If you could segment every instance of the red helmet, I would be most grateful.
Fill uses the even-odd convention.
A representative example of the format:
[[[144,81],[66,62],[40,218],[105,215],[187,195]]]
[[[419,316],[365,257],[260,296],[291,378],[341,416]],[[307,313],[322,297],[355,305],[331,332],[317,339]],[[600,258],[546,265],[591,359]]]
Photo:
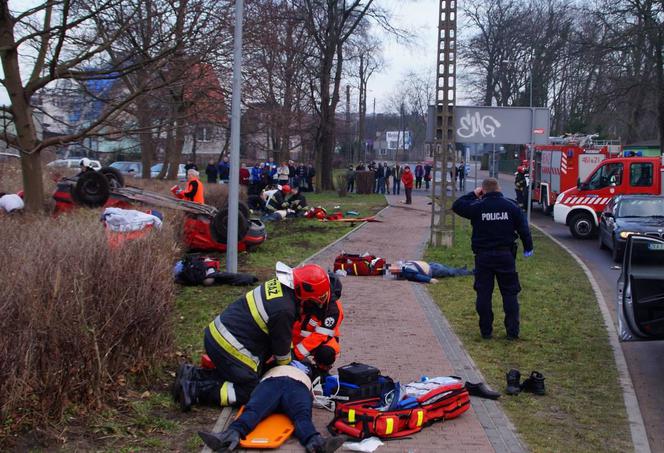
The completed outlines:
[[[309,264],[293,269],[293,283],[296,296],[301,302],[310,301],[319,306],[324,306],[329,302],[331,290],[329,276],[322,267],[314,264]]]
[[[520,166],[517,168],[517,172],[520,173],[525,173],[525,169],[526,170],[524,166]]]
[[[281,185],[280,190],[284,193],[290,193],[291,191],[291,187],[289,185],[285,184],[286,185]]]

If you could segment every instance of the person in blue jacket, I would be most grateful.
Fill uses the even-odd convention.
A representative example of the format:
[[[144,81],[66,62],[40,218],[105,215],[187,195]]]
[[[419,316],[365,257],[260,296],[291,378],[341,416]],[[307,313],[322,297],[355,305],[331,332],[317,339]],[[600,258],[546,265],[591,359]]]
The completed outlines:
[[[517,296],[521,288],[516,270],[517,236],[521,239],[524,249],[524,256],[528,257],[533,255],[533,244],[528,223],[522,211],[515,202],[504,197],[500,190],[499,182],[494,178],[487,178],[482,182],[482,186],[456,200],[451,208],[459,216],[470,219],[472,226],[471,246],[475,256],[475,279],[474,288],[477,294],[476,307],[479,317],[480,333],[484,339],[491,339],[493,327],[492,296],[494,285],[494,277],[497,282],[503,299],[504,321],[508,339],[514,340],[519,338],[519,306]]]
[[[435,262],[428,262],[422,261],[410,260],[403,262],[398,270],[398,277],[411,281],[426,283],[438,283],[438,278],[472,275],[473,272],[465,268],[456,268]]]

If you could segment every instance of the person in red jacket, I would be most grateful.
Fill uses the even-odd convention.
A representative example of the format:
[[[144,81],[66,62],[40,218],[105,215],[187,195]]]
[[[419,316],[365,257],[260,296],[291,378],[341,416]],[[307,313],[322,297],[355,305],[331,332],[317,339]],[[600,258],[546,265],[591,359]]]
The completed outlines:
[[[414,178],[413,174],[410,169],[410,168],[407,164],[404,168],[401,179],[402,183],[403,181],[405,191],[406,199],[405,204],[412,204],[412,193]]]

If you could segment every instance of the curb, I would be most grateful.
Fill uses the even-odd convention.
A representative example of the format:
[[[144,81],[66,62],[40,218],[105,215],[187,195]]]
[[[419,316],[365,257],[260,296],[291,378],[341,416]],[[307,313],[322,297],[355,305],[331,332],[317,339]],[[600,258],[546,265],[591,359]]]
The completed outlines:
[[[312,260],[316,257],[329,249],[348,237],[369,223],[365,221],[349,231],[339,238],[316,252],[297,265],[304,264]],[[230,423],[231,418],[236,410],[230,407],[223,407],[219,416],[213,428],[213,432],[219,432],[224,430]],[[374,218],[384,213],[390,206],[389,201],[386,197],[386,206],[374,215]],[[213,451],[209,447],[205,446],[201,449],[201,453],[210,453]]]
[[[612,350],[619,377],[619,382],[623,392],[624,402],[628,418],[634,451],[641,453],[651,453],[650,446],[640,408],[622,349],[609,310],[607,303],[593,274],[581,258],[565,245],[533,223],[531,225],[565,251],[573,258],[582,269],[590,282],[598,305],[600,309],[609,338],[609,342]]]

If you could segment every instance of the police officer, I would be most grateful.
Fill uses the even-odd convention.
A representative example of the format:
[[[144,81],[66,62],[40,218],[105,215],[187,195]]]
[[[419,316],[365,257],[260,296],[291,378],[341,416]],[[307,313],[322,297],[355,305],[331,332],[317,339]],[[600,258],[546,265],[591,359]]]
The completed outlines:
[[[205,328],[204,341],[205,350],[215,367],[208,369],[186,364],[180,366],[172,389],[173,397],[183,411],[188,411],[194,403],[230,406],[245,404],[271,361],[272,365],[286,365],[290,363],[293,325],[300,311],[308,304],[325,307],[331,298],[330,280],[327,273],[320,266],[309,264],[292,269],[282,263],[277,263],[277,278],[270,280],[250,291],[230,305]]]
[[[503,299],[504,321],[508,339],[514,340],[519,338],[519,308],[517,296],[521,289],[515,263],[517,248],[515,241],[518,233],[524,248],[524,256],[528,257],[533,255],[533,244],[527,221],[518,205],[502,195],[498,181],[494,178],[489,178],[482,181],[482,186],[456,200],[452,208],[455,213],[470,220],[473,228],[472,235],[472,249],[475,255],[475,281],[474,288],[477,294],[476,307],[479,317],[479,326],[482,337],[489,340],[492,336],[493,324],[493,314],[491,302],[495,276]]]

